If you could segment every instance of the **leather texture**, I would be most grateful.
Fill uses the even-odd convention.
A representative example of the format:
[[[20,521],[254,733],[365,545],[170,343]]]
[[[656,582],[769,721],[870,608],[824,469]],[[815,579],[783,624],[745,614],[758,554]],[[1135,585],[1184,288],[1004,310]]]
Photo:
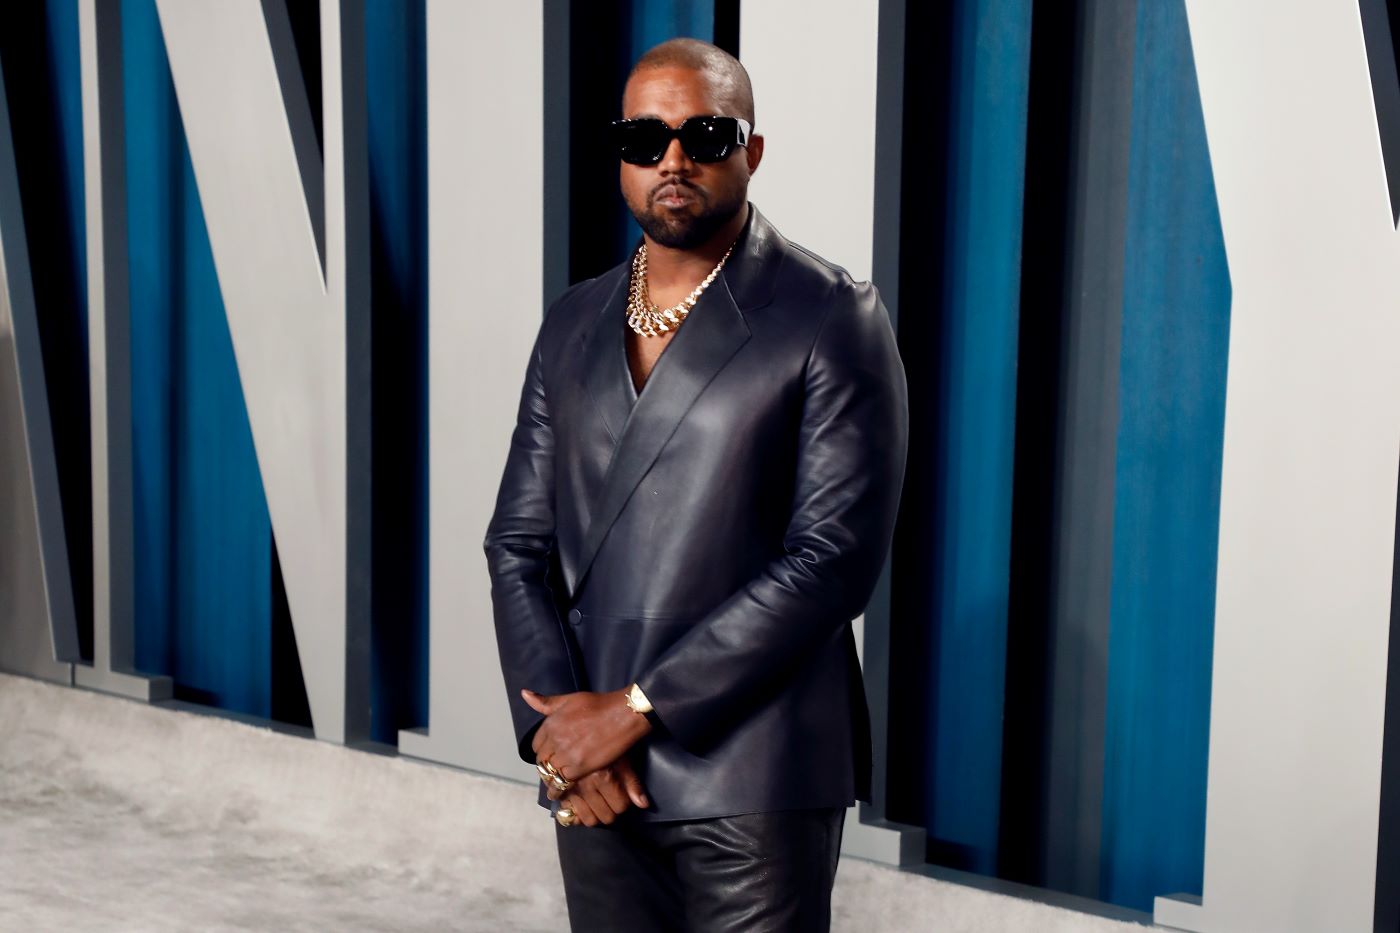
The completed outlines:
[[[659,933],[663,931],[773,933],[813,933],[830,929],[830,905],[846,811],[844,807],[752,813],[697,821],[649,822],[622,817],[608,826],[556,828],[557,845],[571,929],[575,933]]]
[[[751,205],[748,221],[722,273],[700,298],[637,394],[627,365],[625,313],[630,261],[566,291],[546,313],[531,356],[494,513],[485,536],[499,653],[522,761],[535,762],[530,743],[541,718],[518,695],[523,686],[545,694],[616,690],[638,681],[661,723],[631,753],[653,805],[638,815],[645,820],[693,819],[767,810],[848,805],[869,796],[871,749],[868,712],[851,625],[868,601],[889,550],[903,478],[908,437],[907,385],[888,314],[875,288],[788,241]],[[540,785],[540,805],[553,808]]]

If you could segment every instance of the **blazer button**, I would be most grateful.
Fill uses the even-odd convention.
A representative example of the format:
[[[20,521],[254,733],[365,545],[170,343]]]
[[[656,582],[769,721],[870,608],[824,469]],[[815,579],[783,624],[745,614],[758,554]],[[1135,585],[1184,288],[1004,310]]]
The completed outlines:
[[[577,625],[581,619],[581,611],[574,609],[569,611],[568,618],[572,624]]]

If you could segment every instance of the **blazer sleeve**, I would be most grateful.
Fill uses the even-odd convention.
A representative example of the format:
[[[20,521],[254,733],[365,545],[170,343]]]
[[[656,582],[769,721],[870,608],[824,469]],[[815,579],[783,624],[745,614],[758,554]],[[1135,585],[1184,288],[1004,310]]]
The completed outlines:
[[[533,764],[532,736],[544,717],[526,704],[518,692],[523,687],[548,695],[577,691],[570,651],[557,605],[546,578],[555,541],[555,448],[543,373],[543,325],[530,357],[509,450],[494,509],[483,544],[490,574],[494,622],[500,659],[520,757]]]
[[[908,439],[907,386],[889,316],[873,284],[861,283],[838,289],[811,349],[804,376],[805,397],[798,440],[794,499],[781,554],[666,651],[637,681],[662,724],[688,750],[697,751],[751,710],[763,687],[779,680],[863,611],[883,567],[892,538],[904,472]]]

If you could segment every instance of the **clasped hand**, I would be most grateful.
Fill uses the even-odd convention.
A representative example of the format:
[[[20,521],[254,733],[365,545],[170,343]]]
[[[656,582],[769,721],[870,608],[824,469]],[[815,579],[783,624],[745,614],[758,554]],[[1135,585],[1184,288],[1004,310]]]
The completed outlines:
[[[609,823],[631,802],[642,807],[649,805],[644,790],[625,752],[652,729],[648,719],[627,707],[624,690],[601,693],[583,691],[551,696],[521,690],[526,703],[546,717],[536,731],[532,744],[538,763],[548,762],[574,786],[562,793],[549,786],[548,796],[574,808],[583,824]]]
[[[623,755],[614,762],[575,781],[567,791],[561,792],[551,787],[548,791],[550,799],[559,799],[562,807],[573,809],[582,825],[610,824],[632,804],[644,808],[649,805],[642,784],[627,756]]]

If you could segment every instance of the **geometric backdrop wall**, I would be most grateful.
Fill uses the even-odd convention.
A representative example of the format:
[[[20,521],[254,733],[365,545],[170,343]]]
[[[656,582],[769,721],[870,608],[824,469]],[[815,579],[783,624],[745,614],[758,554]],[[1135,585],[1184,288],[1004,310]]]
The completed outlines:
[[[889,664],[871,706],[886,709],[884,816],[926,831],[926,861],[1149,911],[1161,894],[1204,895],[1203,912],[1159,915],[1196,929],[1265,915],[1248,877],[1229,874],[1219,806],[1245,767],[1218,744],[1244,676],[1272,684],[1266,667],[1240,666],[1267,604],[1281,651],[1304,622],[1254,584],[1285,567],[1335,596],[1335,615],[1375,657],[1387,644],[1400,418],[1362,331],[1388,340],[1376,289],[1356,285],[1332,332],[1309,330],[1314,308],[1294,283],[1261,318],[1257,232],[1265,202],[1222,192],[1221,164],[1239,193],[1248,142],[1237,68],[1277,68],[1238,16],[1189,2],[958,0],[936,5],[887,0],[866,5],[880,23],[873,131],[836,111],[823,131],[873,135],[874,177],[843,178],[811,148],[755,179],[754,199],[792,239],[809,245],[838,189],[865,189],[870,243],[831,260],[870,273],[894,316],[911,391],[911,457],[891,561],[869,617],[887,632]],[[134,668],[170,678],[177,698],[306,727],[314,723],[268,492],[275,486],[248,401],[249,372],[230,330],[229,281],[220,282],[156,0],[121,0],[120,75],[130,319]],[[346,469],[364,471],[367,553],[348,565],[347,594],[362,584],[366,664],[364,728],[346,740],[396,744],[400,731],[429,727],[429,384],[427,0],[278,4],[293,43],[296,84],[310,108],[315,155],[331,152],[322,39],[328,9],[363,30],[363,152],[367,210],[368,434]],[[16,423],[24,357],[0,323],[3,515],[43,514],[46,475],[58,506],[44,520],[62,533],[72,636],[57,661],[91,660],[94,651],[93,466],[79,0],[50,0],[0,14],[0,51],[22,212],[6,211],[0,242],[26,239],[39,358],[49,424]],[[776,153],[803,131],[764,106],[853,62],[811,60],[799,38],[754,31],[764,9],[734,1],[615,0],[544,5],[544,260],[528,293],[546,298],[623,260],[636,239],[598,129],[616,114],[625,70],[643,49],[673,35],[698,35],[738,52],[755,74],[757,126]],[[1380,139],[1388,93],[1362,65],[1325,87],[1331,106],[1356,117],[1325,157],[1350,166],[1358,205],[1373,196],[1395,234]],[[1256,14],[1280,49],[1308,49],[1322,64],[1392,46],[1350,10],[1325,15],[1291,0]],[[1377,393],[1358,400],[1288,388],[1309,358],[1281,335],[1340,341],[1325,371]],[[1328,535],[1366,543],[1335,587],[1311,576],[1287,542]],[[1360,832],[1378,833],[1380,706],[1358,750]],[[1257,427],[1294,414],[1337,444],[1333,460],[1274,443]],[[56,564],[17,560],[0,569],[12,591],[0,611],[36,612],[36,574]],[[0,668],[40,673],[13,620],[0,617]],[[486,134],[461,171],[492,172],[512,142]],[[1385,889],[1373,851],[1367,879],[1349,888],[1379,918]],[[11,553],[37,554],[45,543],[17,523],[0,527]],[[1360,705],[1386,684],[1383,663],[1352,679]],[[1351,524],[1325,521],[1327,496],[1343,497]],[[36,431],[45,430],[52,462],[35,476]],[[1316,110],[1275,103],[1277,126]],[[1278,282],[1307,280],[1272,253]],[[503,384],[485,404],[509,404],[519,386]],[[1267,523],[1297,498],[1296,523]],[[812,3],[805,16],[854,15]],[[1334,786],[1320,778],[1289,801]],[[1388,449],[1386,489],[1373,470]],[[510,91],[463,86],[462,97]],[[11,305],[18,277],[5,267]]]

